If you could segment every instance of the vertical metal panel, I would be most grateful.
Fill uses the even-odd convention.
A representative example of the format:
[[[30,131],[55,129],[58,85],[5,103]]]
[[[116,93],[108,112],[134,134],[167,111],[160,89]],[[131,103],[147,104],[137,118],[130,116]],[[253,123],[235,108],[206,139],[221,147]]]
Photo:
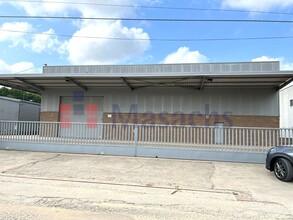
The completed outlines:
[[[166,64],[144,65],[112,65],[104,66],[106,65],[86,66],[47,66],[43,67],[43,74],[53,74],[57,75],[64,74],[68,74],[72,75],[77,74],[96,74],[108,76],[121,76],[121,74],[125,75],[134,76],[138,76],[142,75],[146,76],[151,75],[176,75],[186,73],[192,74],[207,73],[228,73],[233,74],[237,73],[266,72],[275,72],[280,70],[279,62],[252,62],[248,63],[205,63],[183,64]]]
[[[39,121],[40,117],[40,108],[41,108],[39,104],[26,102],[20,101],[19,112],[19,121]]]
[[[0,97],[0,120],[6,120],[15,121],[19,120],[19,101],[14,101],[2,99]]]
[[[270,89],[247,89],[231,88],[207,89],[202,92],[197,90],[162,88],[147,88],[135,90],[131,93],[128,89],[114,88],[109,89],[92,89],[85,93],[86,96],[97,96],[97,94],[104,97],[104,112],[113,112],[113,105],[118,105],[121,112],[129,113],[132,104],[138,104],[138,113],[143,113],[149,111],[156,113],[164,112],[173,113],[177,111],[182,111],[187,114],[194,112],[200,112],[204,115],[207,105],[211,112],[215,112],[222,114],[229,112],[235,115],[251,115],[274,116],[279,116],[279,109],[278,105],[279,101],[277,92]],[[72,96],[75,90],[67,89],[63,90],[46,90],[44,93],[42,103],[42,111],[59,111],[59,96]],[[164,105],[162,105],[162,98],[164,101]],[[50,95],[45,95],[47,93]]]

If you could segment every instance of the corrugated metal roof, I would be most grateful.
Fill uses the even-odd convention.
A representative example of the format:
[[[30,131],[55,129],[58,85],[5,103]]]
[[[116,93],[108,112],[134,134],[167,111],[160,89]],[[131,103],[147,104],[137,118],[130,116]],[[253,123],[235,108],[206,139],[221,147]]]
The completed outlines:
[[[46,89],[59,88],[74,88],[78,87],[83,88],[91,88],[98,87],[102,88],[109,87],[126,87],[136,89],[146,87],[181,87],[197,89],[203,88],[224,87],[234,87],[236,86],[241,87],[278,88],[286,82],[292,79],[293,73],[289,74],[280,74],[274,74],[247,76],[200,76],[162,77],[110,77],[88,76],[79,76],[73,77],[37,75],[24,76],[16,75],[18,76],[12,75],[0,76],[0,84],[14,88],[21,89],[28,91],[39,93]]]
[[[180,87],[196,89],[226,87],[233,87],[274,88],[279,89],[284,85],[293,80],[293,71],[279,71],[279,62],[265,62],[255,63],[251,62],[249,63],[224,63],[202,64],[170,64],[148,65],[127,65],[105,66],[70,66],[54,67],[44,66],[44,74],[14,74],[0,75],[0,84],[2,85],[33,92],[40,93],[46,89],[59,88],[74,88],[78,87],[84,89],[99,87],[101,88],[110,87],[127,87],[131,89],[135,89],[147,87]]]

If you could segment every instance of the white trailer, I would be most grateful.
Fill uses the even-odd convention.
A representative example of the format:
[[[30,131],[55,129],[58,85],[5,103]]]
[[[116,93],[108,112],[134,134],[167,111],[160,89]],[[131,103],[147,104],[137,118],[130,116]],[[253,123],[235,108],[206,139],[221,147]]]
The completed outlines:
[[[293,85],[291,82],[291,84],[280,91],[280,127],[283,128],[293,128]]]

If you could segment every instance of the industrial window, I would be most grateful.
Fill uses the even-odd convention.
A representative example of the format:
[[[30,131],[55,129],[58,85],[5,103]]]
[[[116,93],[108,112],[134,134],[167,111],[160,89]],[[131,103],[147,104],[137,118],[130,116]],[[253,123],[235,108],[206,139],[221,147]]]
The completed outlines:
[[[291,99],[290,102],[290,107],[293,107],[293,99]]]

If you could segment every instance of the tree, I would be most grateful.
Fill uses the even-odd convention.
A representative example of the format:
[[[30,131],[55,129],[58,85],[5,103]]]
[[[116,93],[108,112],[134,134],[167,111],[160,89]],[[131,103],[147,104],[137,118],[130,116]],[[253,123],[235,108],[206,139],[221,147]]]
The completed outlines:
[[[31,101],[39,103],[41,103],[41,96],[36,94],[31,93],[16,89],[3,87],[1,88],[0,89],[0,96],[8,97],[13,98],[14,98],[27,101]]]

